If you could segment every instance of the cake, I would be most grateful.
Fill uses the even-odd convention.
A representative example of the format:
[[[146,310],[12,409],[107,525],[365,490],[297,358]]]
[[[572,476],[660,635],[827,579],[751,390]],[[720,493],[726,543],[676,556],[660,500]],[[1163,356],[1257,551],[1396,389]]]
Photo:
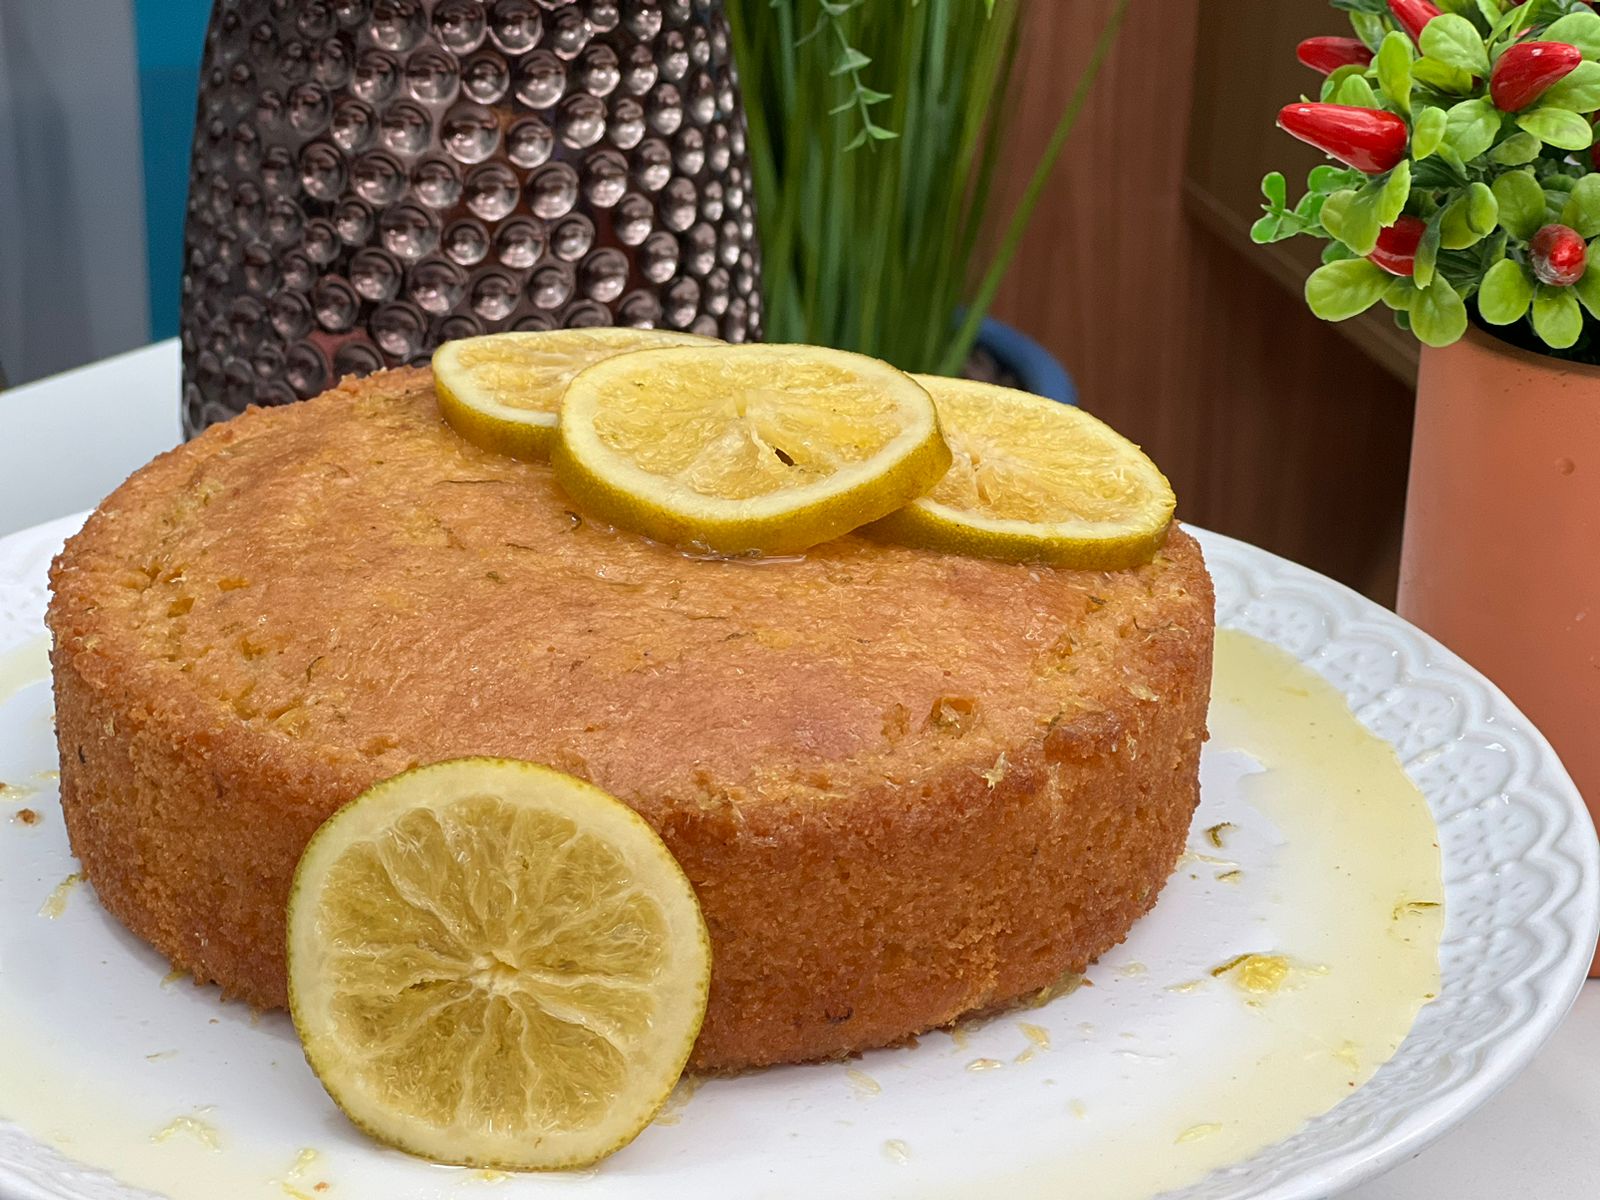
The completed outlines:
[[[548,469],[469,446],[441,422],[428,371],[408,368],[349,382],[310,402],[248,413],[155,460],[108,497],[53,564],[50,614],[63,809],[73,848],[104,906],[180,968],[258,1007],[285,1004],[284,908],[296,859],[323,819],[374,782],[421,763],[473,754],[532,759],[592,781],[632,806],[660,833],[696,888],[713,942],[712,996],[690,1068],[705,1071],[832,1057],[886,1044],[1035,992],[1102,955],[1150,908],[1181,853],[1197,798],[1214,629],[1211,586],[1196,542],[1176,526],[1153,563],[1120,573],[1074,572],[940,554],[847,537],[786,560],[697,558],[584,518],[561,493]]]

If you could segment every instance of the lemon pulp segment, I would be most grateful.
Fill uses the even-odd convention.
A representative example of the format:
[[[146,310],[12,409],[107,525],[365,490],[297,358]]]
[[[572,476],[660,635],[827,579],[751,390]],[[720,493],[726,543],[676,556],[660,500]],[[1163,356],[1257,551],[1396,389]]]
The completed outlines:
[[[314,836],[296,874],[289,915],[290,1006],[309,1062],[335,1101],[354,1122],[388,1144],[442,1162],[511,1169],[569,1167],[594,1161],[634,1138],[666,1100],[683,1069],[704,1014],[709,974],[709,943],[692,888],[666,848],[639,816],[597,788],[543,767],[505,760],[462,759],[413,770],[378,785],[335,814]]]
[[[1164,541],[1176,504],[1169,482],[1138,447],[1083,410],[1012,389],[965,380],[917,376],[935,402],[954,461],[930,492],[872,527],[875,536],[929,548],[1016,561],[1038,560],[1077,569],[1124,569],[1150,560]]]
[[[505,332],[443,343],[434,355],[435,388],[443,417],[461,436],[485,449],[523,459],[547,458],[561,399],[573,377],[584,368],[613,355],[651,347],[718,344],[714,339],[662,330],[600,327],[537,332]]]

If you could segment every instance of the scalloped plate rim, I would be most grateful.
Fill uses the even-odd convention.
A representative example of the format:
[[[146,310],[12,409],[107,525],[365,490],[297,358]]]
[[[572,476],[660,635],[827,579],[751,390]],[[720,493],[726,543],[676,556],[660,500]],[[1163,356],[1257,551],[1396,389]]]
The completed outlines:
[[[1260,585],[1304,589],[1327,609],[1364,626],[1399,632],[1421,651],[1421,662],[1406,664],[1470,686],[1485,700],[1485,716],[1505,721],[1527,741],[1545,792],[1563,806],[1567,822],[1543,850],[1548,857],[1559,848],[1578,869],[1575,884],[1566,895],[1538,907],[1544,924],[1567,927],[1569,935],[1551,962],[1536,961],[1499,985],[1501,989],[1533,987],[1537,998],[1529,1018],[1485,1042],[1477,1068],[1399,1113],[1380,1136],[1323,1160],[1307,1162],[1288,1177],[1251,1180],[1252,1167],[1262,1167],[1286,1142],[1280,1142],[1157,1200],[1205,1200],[1226,1180],[1235,1200],[1317,1200],[1355,1188],[1421,1151],[1496,1095],[1532,1060],[1567,1016],[1583,985],[1600,928],[1600,850],[1581,797],[1547,740],[1499,688],[1438,641],[1345,585],[1242,541],[1193,526],[1185,527],[1198,538],[1214,571],[1223,565]],[[81,512],[0,537],[0,590],[5,589],[7,564],[27,547],[35,554],[75,532],[89,514]],[[0,1159],[0,1185],[6,1200],[89,1200],[91,1193],[73,1190],[73,1179],[58,1175],[49,1189],[18,1174],[26,1162]],[[38,1142],[30,1143],[40,1152],[34,1166],[79,1172],[83,1186],[98,1186],[94,1198],[145,1200],[154,1194],[116,1182],[100,1168],[76,1163]],[[1342,1104],[1305,1125],[1288,1142],[1303,1137],[1340,1111]],[[1372,1087],[1396,1066],[1393,1058],[1362,1089]],[[1322,674],[1317,660],[1290,649],[1301,662]],[[1219,586],[1219,627],[1240,627],[1220,615],[1223,597]],[[1321,649],[1341,640],[1336,631]]]

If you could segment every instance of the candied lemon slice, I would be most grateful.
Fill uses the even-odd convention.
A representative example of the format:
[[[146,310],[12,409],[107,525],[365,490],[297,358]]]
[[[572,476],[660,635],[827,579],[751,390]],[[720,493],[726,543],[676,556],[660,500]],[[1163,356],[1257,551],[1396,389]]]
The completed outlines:
[[[597,516],[667,542],[729,554],[798,552],[884,516],[925,492],[941,478],[951,462],[930,397],[912,378],[873,358],[806,346],[760,345],[646,350],[608,359],[578,374],[563,400],[552,460],[558,479],[580,506]]]
[[[1072,569],[1116,570],[1148,562],[1164,542],[1176,504],[1168,481],[1140,448],[1082,410],[1019,391],[989,384],[930,376],[916,376],[933,397],[955,462],[931,492],[869,528],[872,535],[915,546],[1012,561],[1041,561]]]
[[[508,332],[446,342],[433,355],[435,387],[442,416],[458,434],[482,448],[521,459],[543,460],[554,438],[560,401],[571,379],[584,368],[614,355],[651,347],[718,344],[714,339],[660,330],[600,327],[538,332]]]
[[[413,769],[374,786],[334,814],[314,835],[298,866],[287,913],[290,1008],[309,1063],[335,1102],[358,1126],[385,1143],[439,1162],[500,1169],[569,1168],[593,1162],[633,1140],[668,1098],[687,1061],[705,1012],[710,968],[709,940],[695,893],[671,853],[639,815],[599,789],[548,768],[511,760],[461,759]]]

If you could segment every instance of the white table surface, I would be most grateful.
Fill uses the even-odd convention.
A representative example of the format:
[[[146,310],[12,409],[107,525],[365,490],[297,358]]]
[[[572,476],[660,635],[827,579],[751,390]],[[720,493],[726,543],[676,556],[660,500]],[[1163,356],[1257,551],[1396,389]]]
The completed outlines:
[[[1600,981],[1589,982],[1571,1015],[1533,1064],[1485,1107],[1416,1158],[1348,1195],[1354,1200],[1589,1200],[1600,1197]],[[129,473],[179,440],[179,350],[171,340],[0,394],[0,535],[94,505]]]

